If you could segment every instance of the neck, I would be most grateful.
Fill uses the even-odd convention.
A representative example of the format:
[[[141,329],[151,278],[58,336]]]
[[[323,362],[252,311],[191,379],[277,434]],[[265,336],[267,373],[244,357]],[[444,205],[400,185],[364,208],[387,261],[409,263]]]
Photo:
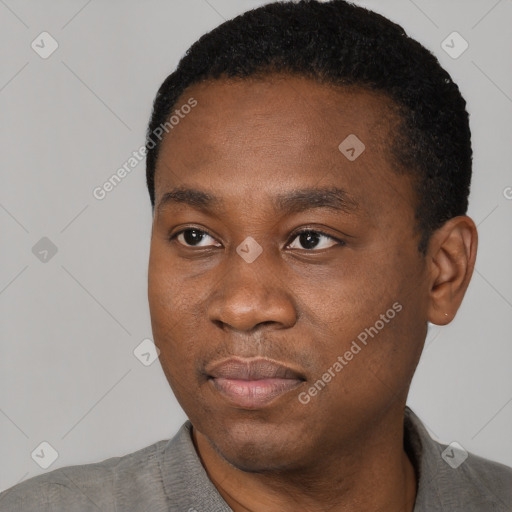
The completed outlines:
[[[414,468],[403,448],[403,408],[400,416],[393,421],[384,419],[358,439],[342,445],[335,451],[330,447],[327,454],[317,456],[314,464],[308,464],[300,468],[283,469],[257,473],[245,472],[231,465],[217,451],[205,436],[193,428],[193,437],[196,448],[209,477],[223,498],[234,512],[269,512],[277,510],[284,512],[294,512],[299,509],[306,512],[318,512],[326,510],[333,512],[364,512],[371,510],[382,512],[413,512],[416,493],[416,478]]]

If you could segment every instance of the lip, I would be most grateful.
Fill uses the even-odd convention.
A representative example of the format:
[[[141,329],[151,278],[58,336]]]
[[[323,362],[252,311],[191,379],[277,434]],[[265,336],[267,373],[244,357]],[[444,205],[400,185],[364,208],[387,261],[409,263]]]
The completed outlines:
[[[216,363],[207,369],[208,378],[216,390],[233,405],[248,409],[255,409],[263,407],[276,399],[301,385],[306,379],[300,372],[285,364],[265,358],[251,358],[247,359],[236,357],[232,357]]]

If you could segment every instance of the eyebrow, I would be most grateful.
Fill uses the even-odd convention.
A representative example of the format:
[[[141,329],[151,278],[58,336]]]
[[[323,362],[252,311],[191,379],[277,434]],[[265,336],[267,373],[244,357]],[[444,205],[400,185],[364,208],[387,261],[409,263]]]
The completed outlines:
[[[336,187],[327,187],[323,188],[310,188],[296,189],[277,196],[272,200],[272,205],[276,213],[290,214],[318,208],[324,208],[345,213],[352,213],[359,208],[358,202],[343,189]],[[160,200],[156,209],[159,215],[169,204],[184,204],[207,213],[213,210],[225,210],[225,202],[220,198],[202,190],[184,187],[179,187],[165,193]]]

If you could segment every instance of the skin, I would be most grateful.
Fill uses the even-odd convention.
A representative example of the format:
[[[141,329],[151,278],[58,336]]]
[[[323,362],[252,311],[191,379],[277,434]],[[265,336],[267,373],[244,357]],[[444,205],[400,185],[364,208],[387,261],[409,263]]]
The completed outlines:
[[[412,511],[416,492],[416,473],[403,448],[403,415],[409,386],[426,338],[427,321],[440,325],[448,324],[455,315],[471,278],[476,255],[477,234],[474,222],[464,215],[450,220],[432,235],[426,256],[419,253],[414,216],[416,201],[410,179],[395,172],[388,148],[396,121],[389,112],[386,96],[373,92],[322,85],[305,78],[273,75],[263,79],[211,81],[189,87],[177,104],[177,108],[193,96],[199,104],[164,139],[157,164],[155,190],[156,206],[153,221],[148,280],[148,293],[154,339],[160,351],[160,361],[174,393],[192,423],[194,443],[208,475],[233,511],[367,511]],[[217,391],[205,374],[209,364],[230,356],[263,356],[288,364],[307,379],[296,388],[253,410],[235,406]],[[355,204],[347,212],[315,207],[292,213],[273,208],[272,199],[295,189],[337,187],[346,191]],[[403,308],[328,384],[305,405],[298,400],[299,393],[307,390],[348,350],[358,335],[377,321],[396,302]],[[163,194],[178,186],[199,189],[223,199],[224,207],[203,211],[179,201],[157,209]],[[351,133],[365,143],[365,150],[355,161],[349,161],[337,147]],[[235,249],[250,235],[264,250],[251,264],[241,258]],[[310,247],[295,233],[305,228],[325,231]],[[195,229],[205,232],[197,238],[178,236],[183,229]]]

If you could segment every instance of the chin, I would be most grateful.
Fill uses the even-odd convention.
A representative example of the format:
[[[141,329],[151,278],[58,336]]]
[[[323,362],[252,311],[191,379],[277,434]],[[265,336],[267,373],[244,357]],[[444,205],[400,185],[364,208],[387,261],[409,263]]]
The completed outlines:
[[[278,455],[272,447],[263,447],[254,445],[250,447],[242,446],[237,449],[232,446],[227,449],[227,453],[224,451],[218,450],[224,459],[231,465],[241,471],[249,473],[261,473],[281,471],[289,468],[294,465],[285,457],[290,455],[289,453]]]
[[[251,422],[227,425],[221,430],[212,435],[206,434],[219,454],[230,464],[240,470],[247,472],[258,473],[281,470],[297,465],[298,460],[297,447],[305,448],[301,443],[297,443],[291,431],[283,426],[264,424],[257,424]]]

